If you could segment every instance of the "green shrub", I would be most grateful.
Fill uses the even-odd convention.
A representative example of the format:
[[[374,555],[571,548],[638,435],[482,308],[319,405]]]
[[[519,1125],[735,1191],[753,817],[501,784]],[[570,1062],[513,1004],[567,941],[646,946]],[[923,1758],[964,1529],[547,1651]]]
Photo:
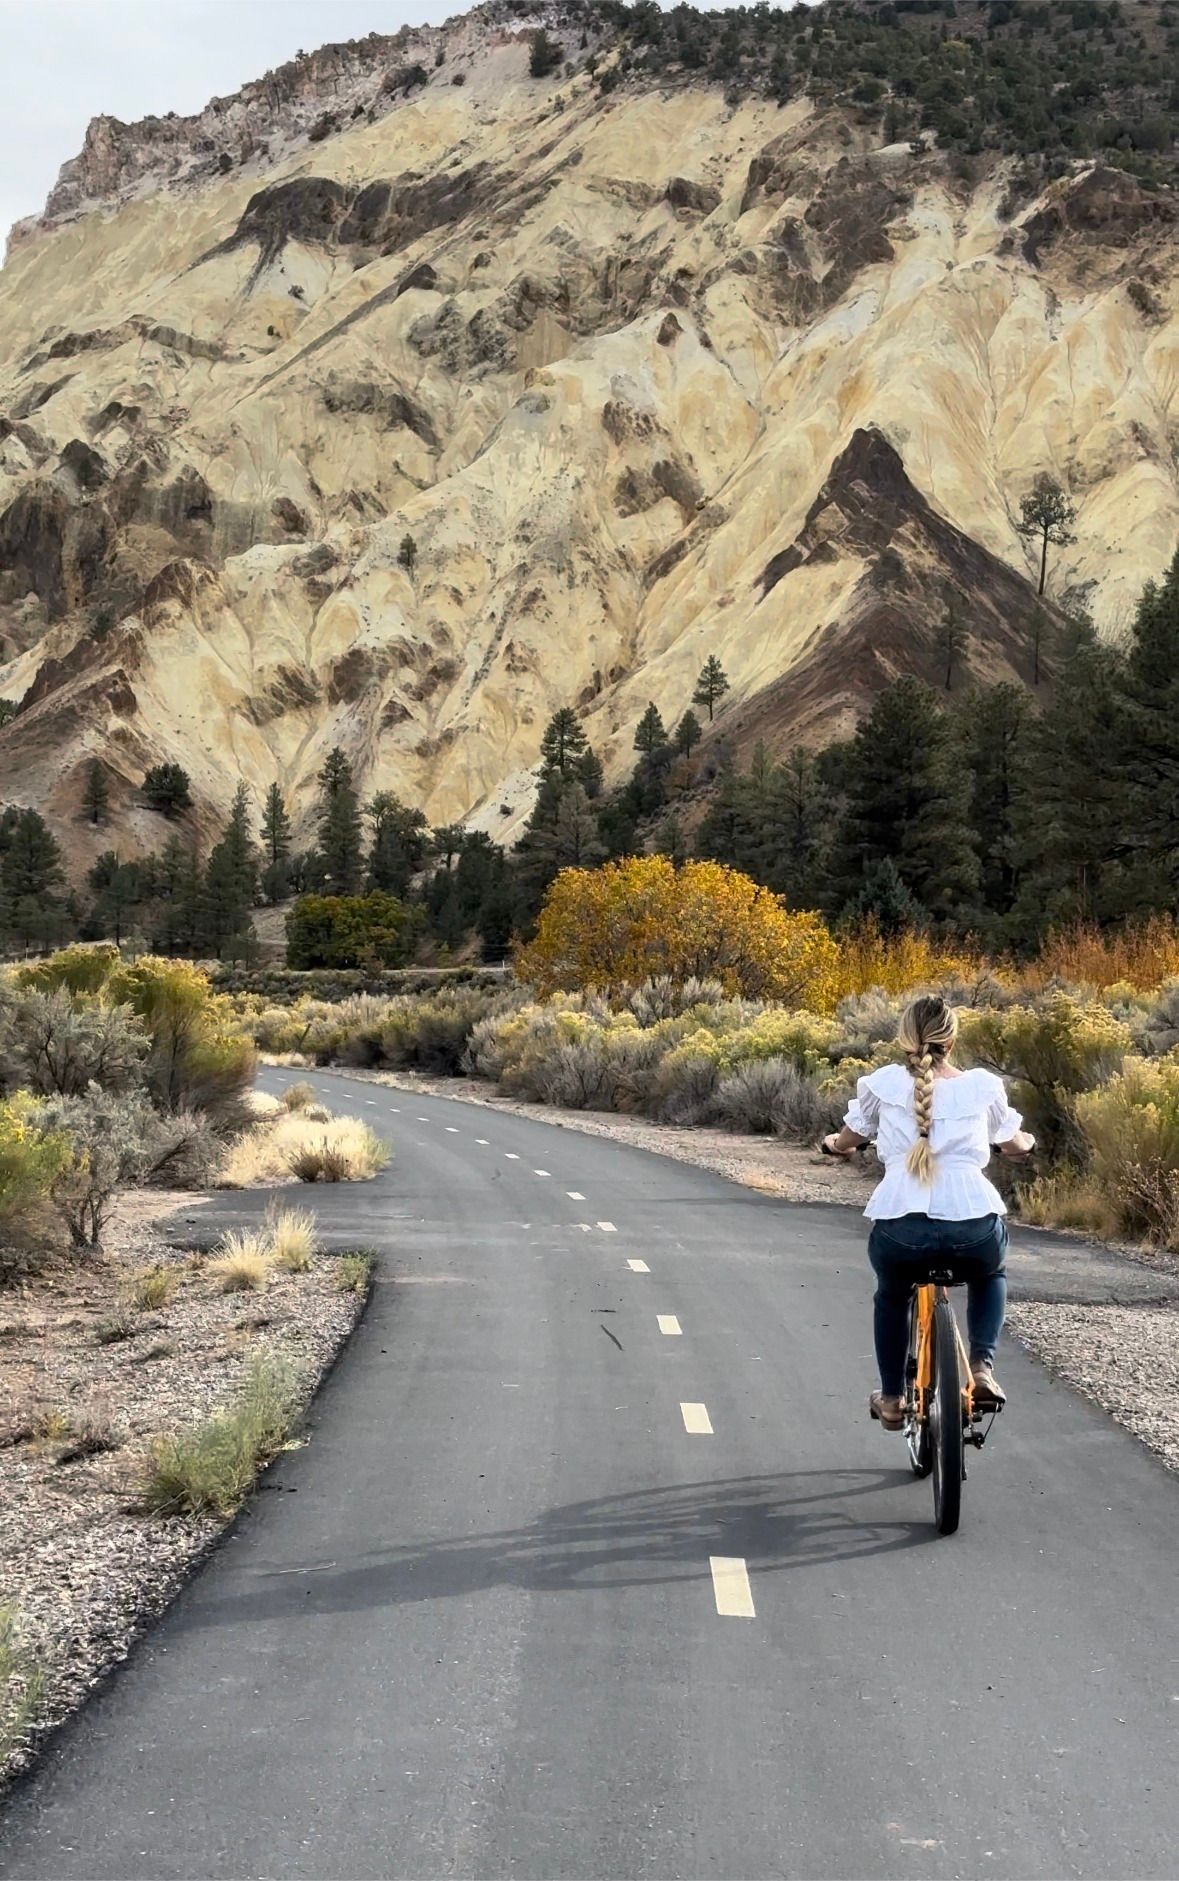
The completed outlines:
[[[131,1304],[141,1310],[154,1310],[166,1305],[171,1298],[178,1283],[179,1275],[175,1267],[155,1265],[132,1276],[126,1286],[127,1297]],[[115,1342],[108,1339],[107,1343]]]
[[[1059,990],[1033,1006],[1014,1006],[1002,1012],[982,1011],[962,1015],[961,1055],[1014,1081],[1011,1097],[1051,1162],[1084,1163],[1088,1148],[1077,1121],[1077,1099],[1082,1093],[1100,1086],[1120,1070],[1132,1042],[1128,1029],[1101,1004]]]
[[[837,1121],[833,1105],[821,1096],[814,1077],[799,1071],[792,1062],[781,1057],[751,1060],[720,1080],[711,1109],[717,1120],[734,1130],[773,1134],[798,1142],[813,1141]]]
[[[353,1253],[340,1256],[336,1262],[333,1271],[333,1282],[338,1291],[364,1295],[367,1291],[375,1263],[373,1256],[363,1253]]]
[[[1090,1149],[1092,1181],[1112,1211],[1120,1231],[1171,1248],[1179,1248],[1179,1061],[1172,1058],[1151,1062],[1132,1059],[1102,1089],[1080,1096],[1076,1114]]]
[[[393,967],[406,963],[412,956],[421,926],[420,912],[387,893],[376,891],[364,896],[304,895],[286,917],[287,961],[291,969]]]
[[[57,1168],[48,1191],[76,1249],[92,1250],[99,1247],[114,1195],[120,1188],[140,1184],[184,1151],[190,1131],[190,1122],[182,1118],[160,1118],[143,1096],[95,1091],[86,1096],[46,1099],[29,1115],[48,1139],[65,1141],[70,1152]]]
[[[32,1647],[22,1635],[14,1607],[0,1604],[0,1761],[24,1739],[40,1708],[45,1689],[45,1675]]]
[[[71,1165],[71,1146],[65,1131],[42,1128],[31,1099],[19,1096],[0,1101],[0,1225],[4,1225],[48,1200],[55,1184]]]
[[[297,1379],[289,1364],[275,1356],[265,1354],[252,1363],[239,1399],[233,1406],[187,1432],[159,1438],[153,1446],[144,1484],[143,1503],[148,1510],[164,1516],[231,1515],[248,1493],[261,1467],[286,1444],[294,1426],[300,1398]]]
[[[42,1096],[82,1096],[92,1083],[108,1091],[126,1091],[139,1080],[149,1041],[145,1030],[128,1006],[106,1004],[97,998],[72,995],[64,984],[48,989],[29,987],[9,995],[0,987],[0,1078],[12,1088],[22,1087]]]

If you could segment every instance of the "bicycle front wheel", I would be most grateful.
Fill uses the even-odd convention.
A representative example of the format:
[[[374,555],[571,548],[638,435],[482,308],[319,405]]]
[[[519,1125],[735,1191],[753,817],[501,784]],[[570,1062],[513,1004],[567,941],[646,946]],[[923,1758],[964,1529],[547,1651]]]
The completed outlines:
[[[964,1467],[964,1439],[961,1390],[956,1333],[952,1309],[948,1300],[939,1300],[935,1308],[933,1335],[933,1375],[929,1399],[929,1437],[931,1447],[936,1529],[940,1535],[955,1533],[959,1525]]]

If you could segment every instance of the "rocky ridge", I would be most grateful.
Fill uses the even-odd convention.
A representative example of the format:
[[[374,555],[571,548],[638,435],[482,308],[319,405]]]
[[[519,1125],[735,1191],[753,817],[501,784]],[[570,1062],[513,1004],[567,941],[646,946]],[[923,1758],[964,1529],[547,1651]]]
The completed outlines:
[[[1019,498],[1043,470],[1065,482],[1078,508],[1077,544],[1056,552],[1049,605],[1087,605],[1107,631],[1124,624],[1142,581],[1162,571],[1179,531],[1175,198],[1091,161],[1012,213],[1002,163],[964,183],[936,150],[889,143],[847,107],[726,97],[707,83],[602,85],[584,62],[601,36],[589,15],[547,14],[575,73],[528,77],[528,35],[539,19],[487,13],[322,50],[185,120],[96,121],[39,219],[17,229],[0,282],[0,693],[21,705],[0,736],[1,797],[41,806],[81,853],[112,838],[77,824],[81,780],[94,754],[108,770],[120,843],[158,847],[161,829],[134,789],[148,764],[176,757],[193,776],[201,827],[211,827],[240,777],[260,796],[275,778],[304,813],[324,750],[344,743],[369,788],[394,788],[438,821],[464,815],[508,836],[528,803],[540,729],[556,705],[574,702],[616,772],[648,698],[677,716],[707,653],[718,652],[734,683],[719,733],[738,744],[829,735],[897,670],[937,675],[936,624],[951,598],[969,622],[968,672],[1027,679],[1033,559],[1017,528]]]

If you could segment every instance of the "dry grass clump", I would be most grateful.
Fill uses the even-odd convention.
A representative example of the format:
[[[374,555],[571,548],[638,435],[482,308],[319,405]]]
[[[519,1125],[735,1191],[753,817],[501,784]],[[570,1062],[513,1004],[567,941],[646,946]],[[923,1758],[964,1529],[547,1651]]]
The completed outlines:
[[[221,1292],[257,1291],[265,1285],[269,1277],[272,1261],[268,1238],[264,1228],[259,1230],[229,1230],[222,1239],[220,1254],[208,1264],[208,1271],[215,1278]]]
[[[233,1406],[189,1431],[158,1439],[152,1449],[143,1487],[143,1504],[148,1510],[164,1516],[230,1515],[241,1504],[261,1467],[284,1447],[295,1424],[299,1402],[298,1382],[292,1368],[273,1354],[259,1355],[249,1370],[241,1396]]]
[[[315,1105],[304,1109],[282,1112],[276,1121],[244,1132],[230,1147],[221,1165],[219,1180],[224,1187],[241,1188],[264,1182],[280,1182],[294,1175],[300,1180],[352,1181],[369,1179],[388,1163],[390,1150],[361,1119],[354,1117],[333,1117]]]
[[[303,1125],[299,1135],[287,1132],[287,1170],[303,1182],[332,1182],[365,1180],[374,1176],[387,1164],[390,1154],[389,1148],[368,1125],[357,1118],[335,1118],[323,1125]]]
[[[305,1110],[316,1102],[315,1093],[311,1085],[304,1080],[286,1088],[281,1100],[282,1106],[291,1111]]]
[[[1108,1235],[1116,1231],[1116,1221],[1108,1204],[1092,1181],[1067,1170],[1061,1173],[1042,1177],[1019,1193],[1019,1215],[1022,1220],[1039,1227],[1073,1228],[1080,1231]]]
[[[176,1268],[156,1265],[133,1274],[124,1288],[126,1297],[132,1306],[140,1310],[156,1310],[166,1305],[173,1295],[180,1276]],[[108,1339],[107,1343],[115,1342]]]
[[[276,1209],[271,1204],[264,1225],[264,1233],[268,1240],[270,1257],[275,1267],[285,1272],[305,1272],[310,1268],[315,1245],[315,1218],[309,1211],[298,1209]]]

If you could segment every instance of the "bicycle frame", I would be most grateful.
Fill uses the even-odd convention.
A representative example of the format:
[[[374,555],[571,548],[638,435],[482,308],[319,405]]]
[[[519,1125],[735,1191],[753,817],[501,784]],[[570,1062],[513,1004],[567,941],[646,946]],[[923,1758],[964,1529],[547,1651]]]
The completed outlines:
[[[917,1351],[917,1376],[913,1387],[917,1420],[925,1422],[928,1407],[927,1403],[932,1377],[932,1344],[934,1309],[938,1301],[949,1301],[950,1292],[947,1284],[930,1281],[915,1288],[918,1328]],[[968,1428],[972,1426],[975,1417],[973,1380],[968,1355],[954,1314],[954,1326],[957,1346],[960,1384],[963,1397],[964,1420]]]

